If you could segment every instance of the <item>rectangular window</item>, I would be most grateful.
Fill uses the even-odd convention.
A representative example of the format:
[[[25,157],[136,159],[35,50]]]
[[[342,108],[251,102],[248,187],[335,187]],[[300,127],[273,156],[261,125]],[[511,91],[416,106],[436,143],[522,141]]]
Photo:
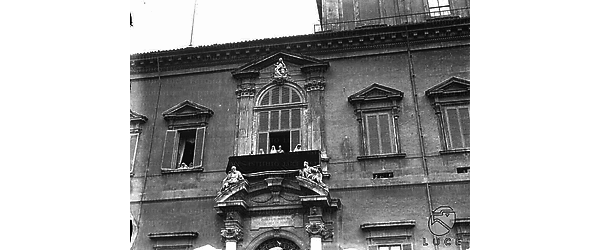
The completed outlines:
[[[367,147],[368,155],[387,154],[394,153],[395,151],[394,143],[395,141],[393,137],[395,133],[391,130],[393,128],[389,114],[385,113],[381,113],[379,114],[367,114],[365,119],[366,135]]]
[[[437,17],[450,15],[450,8],[449,1],[447,0],[428,0],[429,10],[431,18],[432,17]]]
[[[403,244],[392,245],[382,246],[378,246],[378,250],[412,250],[412,244],[410,243],[401,243]]]
[[[176,168],[182,168],[191,167],[193,164],[195,150],[196,134],[196,129],[192,130],[184,130],[178,132],[178,147],[176,163]]]
[[[138,133],[134,133],[130,134],[130,172],[133,172],[135,162],[135,158],[137,149],[137,146],[139,135]]]
[[[280,145],[283,152],[290,152],[297,145],[301,143],[300,126],[301,128],[301,109],[297,108],[292,109],[283,109],[260,112],[258,116],[258,131],[257,154],[270,154],[273,146],[278,150]],[[284,92],[285,100],[289,101],[290,97]]]
[[[167,130],[166,134],[161,167],[165,169],[196,168],[202,166],[205,131],[205,127],[197,128],[181,130]]]
[[[446,143],[449,149],[470,148],[470,131],[469,110],[469,106],[453,106],[451,107],[444,107],[444,114],[445,125]]]

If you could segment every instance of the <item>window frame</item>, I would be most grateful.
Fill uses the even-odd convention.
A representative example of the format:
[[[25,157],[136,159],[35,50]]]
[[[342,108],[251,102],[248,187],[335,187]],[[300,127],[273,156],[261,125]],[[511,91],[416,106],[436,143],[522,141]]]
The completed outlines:
[[[361,144],[358,160],[374,159],[399,157],[403,158],[407,155],[402,152],[399,125],[400,106],[403,96],[403,92],[374,82],[373,84],[348,97],[348,101],[354,106],[354,110],[358,123],[359,140]],[[368,117],[376,114],[378,123],[378,138],[381,146],[381,131],[379,128],[379,115],[387,113],[389,125],[391,149],[391,153],[380,153],[384,151],[380,148],[379,153],[371,153],[369,132]]]
[[[430,100],[437,119],[438,128],[441,147],[440,154],[466,153],[470,151],[470,147],[453,148],[450,143],[448,120],[446,110],[449,107],[457,108],[463,106],[469,106],[469,127],[470,125],[470,81],[468,80],[453,76],[432,87],[425,91],[425,94]]]
[[[470,142],[468,147],[465,146],[464,135],[462,131],[462,123],[460,126],[461,131],[461,135],[463,147],[453,147],[452,140],[451,130],[449,122],[449,118],[447,112],[448,109],[452,108],[457,110],[461,107],[467,107],[469,111],[469,122],[471,119],[471,104],[470,100],[456,100],[458,101],[453,101],[435,102],[435,111],[438,121],[440,133],[440,138],[442,149],[439,154],[447,154],[456,153],[471,152]],[[458,120],[460,124],[460,117]],[[470,121],[469,123],[469,129],[470,127]]]
[[[260,148],[260,134],[266,134],[266,150],[264,150],[264,154],[269,154],[270,146],[270,133],[275,132],[290,132],[290,152],[295,146],[292,141],[293,137],[291,132],[298,131],[298,141],[303,150],[308,150],[305,139],[306,125],[303,118],[306,113],[308,106],[304,92],[299,88],[286,82],[281,84],[273,84],[264,88],[256,99],[254,110],[255,120],[254,133],[252,147],[251,151],[255,154],[259,154]],[[283,91],[278,91],[280,101],[276,104],[271,104],[273,99],[272,94],[275,88],[290,88],[289,96],[290,102],[288,103],[281,103],[281,99],[283,95]],[[289,127],[286,129],[281,129],[281,110],[289,110]],[[278,129],[271,129],[271,119],[272,111],[278,111]],[[299,121],[300,123],[298,127],[292,127],[293,122],[292,115],[295,109],[300,109]],[[261,130],[261,113],[267,112],[267,130]],[[295,102],[291,102],[293,99],[292,91],[298,95],[299,101]],[[263,98],[268,98],[269,100],[267,104],[261,105]]]
[[[163,150],[163,159],[161,165],[161,170],[163,173],[193,171],[203,171],[204,151],[207,126],[203,126],[201,127],[189,127],[167,130],[166,134],[165,147]],[[180,163],[178,159],[179,155],[179,146],[181,139],[181,132],[193,131],[195,132],[193,156],[192,163],[194,165],[183,168],[177,167]],[[173,138],[172,142],[173,144],[168,148],[172,148],[170,154],[167,150],[166,152],[169,141],[169,137]],[[169,163],[165,163],[165,157],[170,157]],[[172,136],[168,134],[172,132]]]
[[[466,145],[465,132],[464,131],[465,127],[462,121],[460,110],[462,108],[467,108],[469,116],[469,129],[470,131],[471,109],[471,105],[467,102],[463,104],[453,105],[442,105],[442,118],[445,123],[444,126],[444,131],[446,139],[446,145],[448,146],[448,150],[464,150],[472,148],[470,142],[468,146]],[[455,142],[453,137],[450,116],[448,112],[451,108],[456,110],[459,134],[460,136],[460,146],[457,146],[458,142]]]
[[[453,1],[447,0],[447,5],[442,5],[440,4],[440,0],[428,0],[423,2],[425,3],[430,18],[440,18],[452,16],[452,9],[451,2]],[[434,1],[438,4],[432,7],[431,2]],[[443,9],[443,8],[447,8],[448,9]],[[436,9],[438,10],[433,10]]]
[[[208,108],[188,100],[186,100],[163,112],[163,116],[168,124],[165,134],[164,146],[162,151],[161,168],[161,173],[197,172],[204,172],[204,150],[206,142],[206,136],[208,128],[208,121],[214,112]],[[194,150],[194,154],[192,158],[192,166],[188,166],[183,168],[178,167],[180,164],[177,158],[180,149],[179,146],[181,138],[181,133],[192,130],[195,131]]]
[[[398,154],[398,146],[396,128],[395,130],[397,117],[394,120],[394,116],[391,111],[374,111],[372,112],[367,112],[363,113],[363,118],[364,122],[362,124],[364,128],[362,129],[365,131],[363,141],[364,139],[365,155],[368,156],[389,155]],[[384,153],[382,137],[383,133],[381,129],[381,121],[379,117],[382,115],[386,115],[387,116],[390,147],[390,153]],[[377,140],[378,144],[379,152],[371,152],[372,148],[371,144],[372,138],[370,127],[369,119],[370,115],[372,117],[376,117],[377,135]]]
[[[130,154],[130,176],[134,176],[135,162],[137,157],[137,153],[139,145],[139,142],[142,130],[142,126],[148,119],[147,117],[134,111],[130,109],[130,152],[132,147],[131,142],[131,136],[135,135],[137,136],[135,144],[133,149],[134,153],[132,157]]]
[[[130,132],[130,144],[131,144],[131,137],[134,136],[136,136],[134,145],[133,146],[133,155],[130,155],[130,175],[133,174],[134,168],[135,168],[135,164],[137,153],[138,146],[141,132]],[[131,145],[130,146],[130,151],[132,146],[133,145]]]

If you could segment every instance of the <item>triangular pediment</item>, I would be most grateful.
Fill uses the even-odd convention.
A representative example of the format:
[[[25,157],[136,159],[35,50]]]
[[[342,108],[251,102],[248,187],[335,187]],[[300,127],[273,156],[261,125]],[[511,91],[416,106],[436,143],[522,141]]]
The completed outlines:
[[[233,76],[244,73],[257,72],[268,67],[272,67],[281,57],[283,59],[284,63],[289,64],[297,65],[301,68],[307,66],[317,66],[328,67],[329,63],[315,58],[297,54],[285,52],[278,52],[262,58],[251,62],[244,65],[240,67],[236,70],[232,72]]]
[[[370,101],[392,99],[401,99],[403,96],[403,92],[399,90],[389,87],[376,83],[374,83],[369,86],[348,97],[348,101],[352,103],[360,101]]]
[[[130,109],[130,122],[133,122],[144,123],[148,120],[146,116],[140,114]]]
[[[215,113],[208,108],[201,105],[188,100],[186,100],[174,106],[167,110],[162,114],[165,119],[174,119],[187,117],[200,116],[205,116],[210,117]]]
[[[440,96],[461,95],[465,95],[469,94],[470,88],[470,81],[468,80],[456,77],[452,77],[432,87],[425,92],[427,96],[431,97]]]

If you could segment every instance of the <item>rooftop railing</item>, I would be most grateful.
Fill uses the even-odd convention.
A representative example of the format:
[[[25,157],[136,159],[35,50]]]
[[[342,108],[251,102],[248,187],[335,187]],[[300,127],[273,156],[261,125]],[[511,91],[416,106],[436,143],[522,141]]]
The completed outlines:
[[[402,25],[429,22],[427,23],[438,22],[443,22],[450,19],[467,17],[470,15],[468,6],[467,8],[449,9],[432,8],[429,12],[417,13],[377,18],[359,20],[317,24],[314,25],[314,32],[317,33],[323,32],[342,31],[379,27]]]

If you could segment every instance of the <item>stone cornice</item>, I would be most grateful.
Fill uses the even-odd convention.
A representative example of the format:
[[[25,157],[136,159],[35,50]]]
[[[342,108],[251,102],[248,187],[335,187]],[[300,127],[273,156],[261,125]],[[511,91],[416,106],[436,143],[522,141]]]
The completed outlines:
[[[198,47],[130,55],[130,74],[140,74],[157,72],[159,67],[161,72],[187,69],[217,65],[246,63],[258,57],[262,57],[279,51],[295,53],[306,55],[322,55],[341,52],[373,49],[374,48],[405,46],[407,36],[411,43],[450,41],[458,39],[470,38],[470,17],[435,22],[427,22],[402,26],[391,26],[367,29],[362,29],[347,31],[318,33],[314,34],[232,43]]]

